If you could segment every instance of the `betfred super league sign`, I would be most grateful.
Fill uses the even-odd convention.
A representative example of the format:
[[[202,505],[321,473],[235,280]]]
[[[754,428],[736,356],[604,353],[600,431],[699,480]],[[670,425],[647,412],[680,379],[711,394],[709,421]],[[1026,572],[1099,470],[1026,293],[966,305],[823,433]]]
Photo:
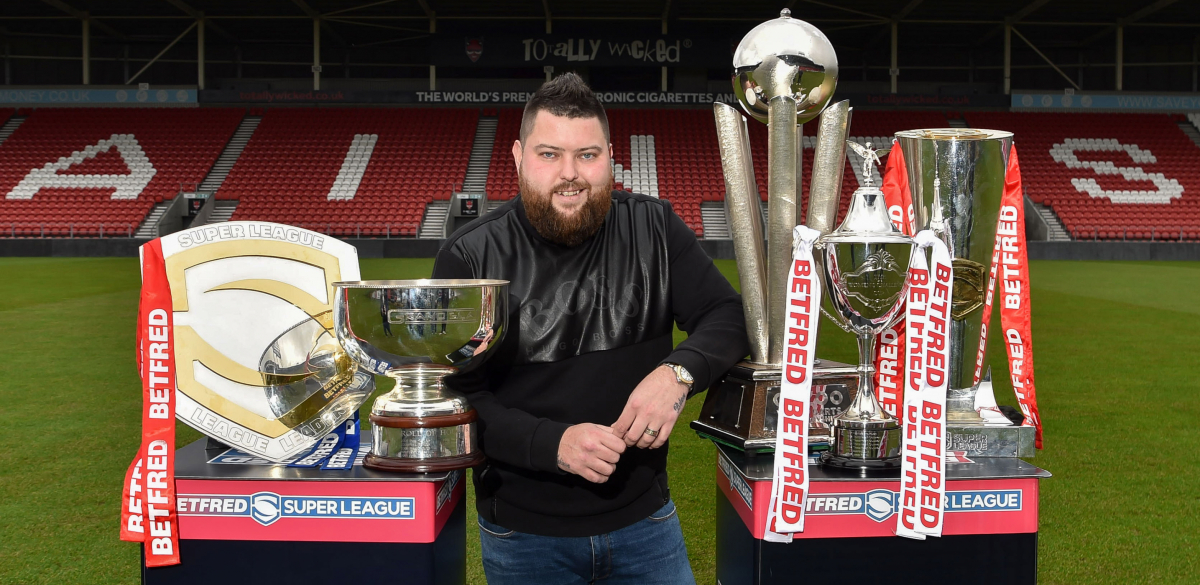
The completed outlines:
[[[183,494],[178,497],[177,512],[183,516],[249,517],[262,526],[269,526],[283,518],[329,518],[403,520],[414,518],[414,498],[408,497],[287,496],[271,492],[261,492],[250,495],[199,495]]]

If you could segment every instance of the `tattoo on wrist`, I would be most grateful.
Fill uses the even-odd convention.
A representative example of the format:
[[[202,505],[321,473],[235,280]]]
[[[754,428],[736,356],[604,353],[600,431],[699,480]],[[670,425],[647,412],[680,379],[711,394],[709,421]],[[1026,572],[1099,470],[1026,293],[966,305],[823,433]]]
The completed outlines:
[[[565,462],[561,457],[557,457],[557,463],[559,467],[564,469],[570,471],[571,469],[570,465]]]
[[[685,392],[675,403],[673,406],[675,412],[680,412],[687,398],[687,392]]]

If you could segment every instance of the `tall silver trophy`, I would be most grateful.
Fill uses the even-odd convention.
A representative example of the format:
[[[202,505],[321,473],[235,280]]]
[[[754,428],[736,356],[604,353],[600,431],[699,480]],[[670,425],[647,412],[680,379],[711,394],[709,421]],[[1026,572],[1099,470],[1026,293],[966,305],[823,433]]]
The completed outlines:
[[[754,119],[768,124],[768,204],[766,228],[762,226],[761,201],[754,173],[746,119],[733,107],[720,103],[713,105],[726,185],[726,205],[732,231],[751,352],[750,360],[737,364],[709,390],[699,419],[691,425],[701,434],[749,452],[773,450],[783,345],[787,273],[792,253],[792,230],[800,221],[803,167],[802,124],[821,115],[809,197],[808,226],[829,234],[838,211],[850,110],[846,102],[829,105],[838,77],[837,55],[828,39],[813,25],[791,17],[787,8],[778,17],[758,25],[743,38],[734,53],[732,83],[742,109]],[[848,407],[858,387],[854,368],[822,360],[816,367],[813,386],[812,440],[828,442],[828,422]]]
[[[393,390],[376,398],[370,414],[374,444],[364,461],[366,468],[402,472],[434,472],[471,467],[485,460],[477,442],[476,413],[463,397],[443,386],[444,376],[476,368],[499,343],[507,331],[507,280],[402,280],[398,281],[360,281],[335,283],[334,323],[338,341],[359,365],[374,373],[390,377],[396,382]]]
[[[895,228],[889,217],[884,196],[880,189],[871,185],[871,168],[879,161],[877,152],[854,143],[849,144],[864,160],[864,185],[855,191],[846,218],[836,230],[820,239],[816,245],[823,260],[824,312],[843,329],[856,335],[859,349],[858,394],[851,406],[834,420],[832,450],[822,454],[821,461],[827,465],[851,468],[899,468],[902,427],[898,419],[885,411],[876,399],[874,388],[874,358],[877,335],[901,318],[908,285],[907,272],[914,244],[913,239]]]
[[[982,310],[987,292],[1008,160],[1012,150],[1013,136],[1011,132],[982,129],[946,128],[902,131],[895,135],[905,161],[917,230],[930,229],[948,245],[954,269],[947,398],[948,451],[965,451],[970,456],[1030,456],[1034,455],[1033,428],[1006,424],[1004,420],[984,422],[975,408],[980,385],[974,378],[982,328],[989,318]]]

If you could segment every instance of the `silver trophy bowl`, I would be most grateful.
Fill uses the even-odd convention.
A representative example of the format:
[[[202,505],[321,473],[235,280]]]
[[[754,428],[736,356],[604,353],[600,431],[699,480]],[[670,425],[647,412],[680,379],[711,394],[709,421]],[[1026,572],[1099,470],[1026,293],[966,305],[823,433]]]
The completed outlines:
[[[374,379],[370,373],[359,367],[337,343],[333,335],[315,319],[310,318],[300,322],[279,336],[260,356],[258,370],[262,374],[264,399],[274,417],[279,420],[300,422],[319,416],[323,420],[321,425],[299,424],[296,429],[305,436],[323,436],[307,429],[328,429],[350,417],[374,390]]]
[[[464,397],[444,387],[443,377],[477,367],[500,342],[507,329],[507,280],[402,280],[335,282],[334,322],[338,340],[360,367],[395,380],[395,388],[375,400],[370,417],[373,427],[373,448],[363,461],[367,468],[404,472],[436,472],[469,467],[482,463],[484,456],[478,445],[476,425],[477,414]]]
[[[761,23],[744,36],[735,51],[733,63],[733,83],[735,95],[747,113],[761,122],[768,123],[770,99],[784,95],[796,100],[797,124],[803,124],[819,115],[834,94],[838,76],[838,66],[836,52],[826,36],[814,26],[804,21],[791,18],[789,9],[783,9],[779,18]]]
[[[894,227],[888,216],[883,193],[868,184],[855,191],[846,219],[836,230],[820,239],[817,245],[822,251],[824,295],[823,311],[837,324],[857,337],[859,353],[859,390],[853,403],[833,423],[831,451],[822,455],[822,462],[828,465],[851,468],[891,468],[899,466],[902,428],[898,419],[885,411],[875,396],[873,359],[877,335],[899,319],[908,287],[907,275],[914,241]]]

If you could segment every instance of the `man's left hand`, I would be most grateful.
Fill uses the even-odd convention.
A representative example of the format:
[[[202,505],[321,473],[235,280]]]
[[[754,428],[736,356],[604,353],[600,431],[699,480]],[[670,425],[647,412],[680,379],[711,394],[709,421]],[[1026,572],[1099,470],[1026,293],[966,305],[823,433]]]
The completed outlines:
[[[643,379],[631,394],[620,417],[612,426],[614,434],[623,438],[627,445],[642,448],[657,448],[665,444],[682,409],[688,395],[688,387],[678,381],[674,372],[669,366],[659,366]]]

